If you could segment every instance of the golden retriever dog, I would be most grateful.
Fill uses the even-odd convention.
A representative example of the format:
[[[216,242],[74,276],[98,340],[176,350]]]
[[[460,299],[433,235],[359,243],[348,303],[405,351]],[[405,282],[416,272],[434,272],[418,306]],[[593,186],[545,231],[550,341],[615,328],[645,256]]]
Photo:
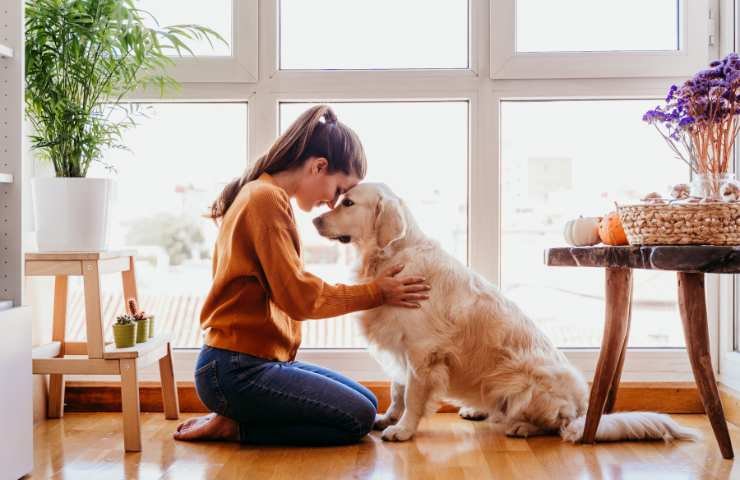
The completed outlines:
[[[363,183],[348,192],[336,208],[314,219],[314,224],[322,236],[355,245],[359,254],[358,281],[371,281],[381,270],[396,264],[405,264],[404,274],[425,276],[431,287],[431,298],[416,309],[383,306],[360,313],[361,325],[374,355],[392,379],[392,400],[388,411],[376,417],[375,428],[382,430],[382,439],[390,441],[406,441],[414,435],[422,417],[436,409],[438,401],[444,400],[462,407],[459,413],[465,418],[480,419],[490,416],[504,427],[506,434],[523,437],[557,432],[565,439],[576,442],[582,437],[588,398],[587,382],[534,323],[513,303],[504,297],[495,286],[444,251],[437,242],[425,236],[402,200],[383,184]],[[648,412],[630,412],[603,415],[597,433],[597,440],[658,439],[695,439],[695,430],[682,427],[666,415]]]

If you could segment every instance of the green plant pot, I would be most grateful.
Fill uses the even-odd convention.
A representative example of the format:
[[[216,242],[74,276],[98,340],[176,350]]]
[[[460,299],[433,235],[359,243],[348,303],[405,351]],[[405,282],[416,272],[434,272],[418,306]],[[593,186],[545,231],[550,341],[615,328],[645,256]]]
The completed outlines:
[[[133,347],[137,340],[137,324],[131,324],[125,325],[113,324],[114,339],[116,348],[124,348]]]
[[[154,330],[155,323],[154,321],[155,319],[153,315],[148,318],[149,323],[148,332],[148,337],[149,339],[153,338],[155,333]]]
[[[137,332],[137,336],[136,343],[142,343],[148,340],[149,333],[149,318],[142,320],[136,321]]]

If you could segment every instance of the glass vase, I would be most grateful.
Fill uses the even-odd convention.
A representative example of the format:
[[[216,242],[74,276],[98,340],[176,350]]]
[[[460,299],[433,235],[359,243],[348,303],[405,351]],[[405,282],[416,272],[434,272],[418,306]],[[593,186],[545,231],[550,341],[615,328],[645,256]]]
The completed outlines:
[[[700,198],[710,201],[722,201],[721,194],[721,190],[724,185],[729,182],[734,181],[735,177],[734,173],[726,172],[722,173],[694,174],[690,186],[690,196]]]

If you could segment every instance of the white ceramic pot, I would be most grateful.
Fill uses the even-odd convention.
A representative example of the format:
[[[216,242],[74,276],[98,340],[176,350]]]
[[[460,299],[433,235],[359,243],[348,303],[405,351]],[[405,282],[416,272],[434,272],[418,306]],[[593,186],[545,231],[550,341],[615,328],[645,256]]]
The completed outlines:
[[[43,177],[32,179],[32,191],[36,233],[38,250],[42,252],[57,251],[63,252],[76,251],[105,251],[108,245],[109,220],[113,191],[113,183],[112,179],[90,178]]]

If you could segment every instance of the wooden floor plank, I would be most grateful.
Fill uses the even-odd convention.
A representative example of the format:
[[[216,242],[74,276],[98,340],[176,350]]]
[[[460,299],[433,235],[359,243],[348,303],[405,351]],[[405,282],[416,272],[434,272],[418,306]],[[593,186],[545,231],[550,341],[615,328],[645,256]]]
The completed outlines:
[[[172,441],[171,434],[178,422],[165,420],[161,413],[142,414],[143,452],[124,454],[120,413],[68,413],[62,419],[40,422],[35,428],[35,467],[32,479],[60,478],[133,479],[242,479],[298,480],[355,478],[400,479],[478,479],[482,478],[531,479],[567,478],[590,479],[640,478],[661,479],[725,479],[740,478],[740,463],[722,459],[706,417],[702,415],[673,415],[680,423],[700,429],[704,438],[697,443],[626,442],[591,445],[573,445],[553,436],[524,439],[507,438],[493,423],[464,421],[455,414],[438,413],[423,421],[414,441],[399,444],[383,442],[376,431],[357,445],[324,448],[260,447],[227,443],[186,443]],[[740,444],[740,429],[730,424],[730,433],[736,444]]]

